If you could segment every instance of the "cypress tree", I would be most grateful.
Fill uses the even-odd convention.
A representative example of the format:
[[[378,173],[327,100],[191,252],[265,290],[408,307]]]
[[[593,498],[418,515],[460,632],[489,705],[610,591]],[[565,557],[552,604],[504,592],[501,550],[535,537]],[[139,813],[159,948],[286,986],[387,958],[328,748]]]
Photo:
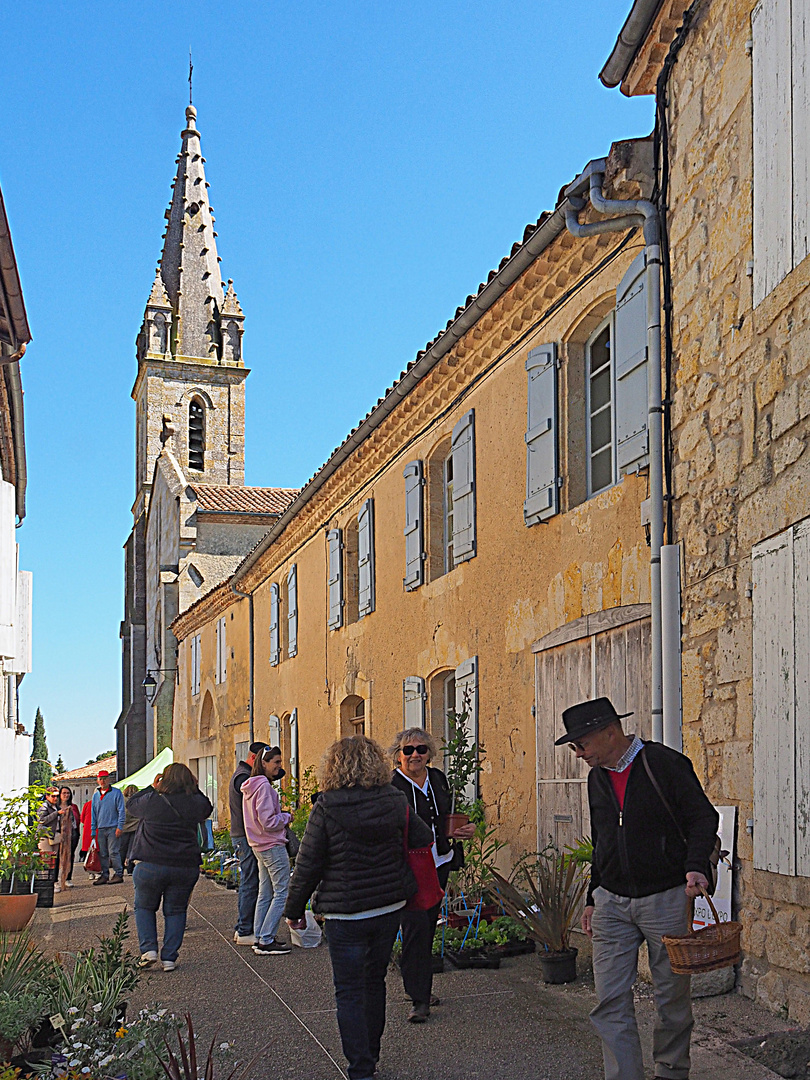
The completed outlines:
[[[66,771],[64,762],[61,753],[58,757],[55,768],[57,775],[60,775]]]
[[[29,784],[49,784],[54,771],[48,763],[48,751],[45,733],[44,719],[39,708],[36,712],[31,759],[29,766]]]

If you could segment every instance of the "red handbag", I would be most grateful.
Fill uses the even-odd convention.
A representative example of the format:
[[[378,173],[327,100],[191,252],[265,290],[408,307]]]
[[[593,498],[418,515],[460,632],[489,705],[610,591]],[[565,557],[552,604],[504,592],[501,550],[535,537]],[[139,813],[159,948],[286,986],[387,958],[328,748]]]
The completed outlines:
[[[97,845],[96,840],[92,839],[88,853],[85,859],[84,866],[85,871],[92,873],[100,873],[102,868],[101,863],[100,856]]]
[[[445,894],[440,885],[431,847],[409,848],[408,843],[409,806],[406,810],[406,820],[404,837],[405,859],[417,882],[418,890],[405,904],[405,910],[428,910],[441,903]]]

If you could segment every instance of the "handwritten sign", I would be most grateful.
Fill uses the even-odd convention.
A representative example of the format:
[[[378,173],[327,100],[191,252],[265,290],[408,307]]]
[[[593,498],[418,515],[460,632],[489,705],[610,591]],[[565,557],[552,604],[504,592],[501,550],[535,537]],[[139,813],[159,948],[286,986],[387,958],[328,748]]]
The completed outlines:
[[[721,922],[731,921],[732,884],[735,826],[737,806],[720,806],[715,808],[720,816],[719,831],[722,850],[727,852],[718,865],[718,884],[712,899]],[[714,919],[705,899],[700,895],[695,901],[693,929],[700,929],[705,926],[714,924]]]

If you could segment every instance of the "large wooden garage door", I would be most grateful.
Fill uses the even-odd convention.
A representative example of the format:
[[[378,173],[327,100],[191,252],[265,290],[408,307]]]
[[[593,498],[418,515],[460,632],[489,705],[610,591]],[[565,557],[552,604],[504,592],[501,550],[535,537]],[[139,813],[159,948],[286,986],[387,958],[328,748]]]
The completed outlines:
[[[587,766],[577,760],[567,745],[555,747],[553,741],[564,732],[561,717],[563,710],[578,702],[601,696],[610,697],[618,712],[634,712],[624,723],[625,731],[637,733],[648,740],[651,732],[650,671],[650,626],[648,605],[632,605],[584,617],[548,635],[534,646],[536,666],[537,814],[537,848],[541,851],[550,841],[561,850],[590,832],[586,786]]]

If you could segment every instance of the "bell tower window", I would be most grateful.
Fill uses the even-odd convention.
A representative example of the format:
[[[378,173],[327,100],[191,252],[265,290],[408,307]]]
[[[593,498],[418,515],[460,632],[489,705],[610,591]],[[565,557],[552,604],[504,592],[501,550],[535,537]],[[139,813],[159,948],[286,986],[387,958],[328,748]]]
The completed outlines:
[[[188,461],[189,469],[203,471],[204,467],[204,408],[202,402],[196,398],[191,401],[189,406],[188,449]]]

